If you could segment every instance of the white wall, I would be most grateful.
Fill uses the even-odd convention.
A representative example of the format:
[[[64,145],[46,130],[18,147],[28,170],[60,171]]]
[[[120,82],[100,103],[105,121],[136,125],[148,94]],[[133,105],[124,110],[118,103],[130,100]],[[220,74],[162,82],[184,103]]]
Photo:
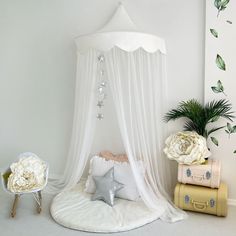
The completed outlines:
[[[233,106],[233,111],[236,111],[235,77],[236,71],[235,63],[236,61],[236,46],[235,42],[236,36],[236,29],[234,24],[236,21],[235,8],[236,10],[236,2],[232,0],[224,11],[220,12],[219,17],[217,17],[217,10],[214,4],[211,0],[206,0],[206,44],[205,69],[206,67],[205,76],[205,101],[207,102],[216,99],[228,99]],[[235,153],[236,134],[234,132],[229,136],[225,131],[226,128],[212,134],[211,137],[215,137],[218,141],[219,145],[218,147],[211,142],[210,138],[208,139],[213,158],[221,160],[222,164],[222,181],[228,183],[229,187],[229,194],[230,198],[236,199],[236,191],[235,181],[236,177],[235,166],[236,162]],[[220,70],[215,63],[217,53],[221,56],[225,62],[226,66],[226,71]],[[218,80],[220,80],[224,88],[224,93],[215,93],[212,91],[211,87],[216,85]],[[215,127],[223,126],[227,127],[228,122],[233,126],[235,126],[236,122],[229,122],[228,120],[222,119],[216,124],[211,124]],[[219,37],[215,38],[210,32],[211,27],[217,30]],[[226,23],[228,19],[234,23],[232,24]]]
[[[70,137],[73,107],[76,61],[75,49],[73,38],[77,34],[90,32],[100,27],[109,19],[116,7],[118,1],[106,0],[20,0],[0,0],[0,157],[0,166],[6,166],[13,161],[18,153],[28,150],[33,151],[50,163],[52,173],[58,173],[62,171],[66,156]],[[168,52],[168,76],[170,107],[175,106],[179,101],[190,98],[203,99],[204,45],[204,0],[184,0],[180,1],[166,0],[125,0],[124,4],[131,17],[138,26],[145,31],[157,34],[166,40]],[[99,126],[93,150],[95,152],[102,148],[111,148],[115,151],[122,151],[122,145],[116,125],[115,119],[108,119]],[[176,122],[170,125],[171,130],[180,130],[180,123]],[[114,113],[110,112],[109,116],[114,118]],[[114,129],[112,133],[107,131]]]

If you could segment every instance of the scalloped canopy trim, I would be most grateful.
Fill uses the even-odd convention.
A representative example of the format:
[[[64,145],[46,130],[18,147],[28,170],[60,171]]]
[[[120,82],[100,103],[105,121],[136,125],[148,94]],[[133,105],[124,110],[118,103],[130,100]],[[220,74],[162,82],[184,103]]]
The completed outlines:
[[[131,32],[117,32],[97,33],[88,35],[80,36],[75,39],[78,53],[84,53],[91,49],[96,49],[100,51],[108,51],[115,47],[116,47],[128,52],[131,52],[141,48],[146,52],[153,53],[159,50],[161,53],[166,54],[165,42],[163,39],[151,34],[129,31]]]

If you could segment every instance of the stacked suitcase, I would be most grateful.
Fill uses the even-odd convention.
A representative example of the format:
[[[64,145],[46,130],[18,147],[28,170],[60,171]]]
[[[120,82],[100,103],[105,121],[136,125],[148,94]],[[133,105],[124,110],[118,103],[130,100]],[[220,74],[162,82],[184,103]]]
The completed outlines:
[[[201,165],[187,165],[179,164],[178,169],[178,183],[175,188],[174,199],[176,206],[184,210],[194,211],[199,212],[211,214],[219,216],[227,216],[227,185],[220,182],[221,165],[219,160],[210,159],[205,163]]]

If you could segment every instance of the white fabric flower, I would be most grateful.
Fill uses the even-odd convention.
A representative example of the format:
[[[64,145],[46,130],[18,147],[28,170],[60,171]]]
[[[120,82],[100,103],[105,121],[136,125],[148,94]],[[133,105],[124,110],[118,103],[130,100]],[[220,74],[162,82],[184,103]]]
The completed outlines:
[[[45,175],[46,165],[43,161],[38,158],[31,156],[27,156],[29,157],[24,157],[20,158],[18,162],[13,163],[10,167],[12,173],[10,175],[8,179],[7,187],[10,191],[15,193],[18,192],[30,191],[41,188],[45,183]]]
[[[205,158],[209,157],[211,154],[208,150],[205,138],[195,132],[187,131],[183,132],[179,132],[168,137],[165,142],[166,146],[164,149],[164,153],[166,154],[169,159],[174,160],[181,164],[188,164],[186,165],[195,164],[201,164],[205,162]]]

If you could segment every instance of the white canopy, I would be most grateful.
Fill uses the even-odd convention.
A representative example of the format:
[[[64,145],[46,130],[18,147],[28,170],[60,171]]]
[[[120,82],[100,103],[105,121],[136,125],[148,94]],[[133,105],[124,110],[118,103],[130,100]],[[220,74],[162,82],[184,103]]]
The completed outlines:
[[[165,44],[164,40],[153,35],[139,32],[127,14],[123,6],[120,5],[110,21],[100,30],[93,34],[77,37],[76,41],[78,53],[74,116],[70,146],[63,176],[60,180],[48,183],[52,191],[60,191],[72,188],[80,181],[90,156],[97,120],[103,112],[98,104],[104,100],[105,96],[100,97],[102,88],[102,95],[107,95],[103,92],[109,87],[114,106],[125,151],[128,157],[130,166],[140,195],[145,204],[151,209],[159,213],[160,218],[166,221],[174,222],[185,218],[186,214],[178,209],[169,201],[166,191],[170,189],[171,172],[162,152],[163,141],[166,136],[166,130],[163,124],[164,107],[166,103],[165,64]],[[145,174],[141,171],[139,163],[143,163]],[[101,50],[103,55],[105,60],[101,60]],[[107,88],[104,81],[110,83]],[[71,209],[75,210],[74,206],[67,206]]]
[[[166,54],[165,41],[161,38],[154,35],[143,32],[138,31],[137,27],[130,18],[122,4],[119,4],[118,8],[112,17],[101,29],[94,33],[86,35],[79,36],[75,38],[77,49],[81,54],[85,52],[92,48],[102,51],[107,51],[114,47],[118,47],[123,50],[128,51],[133,51],[139,48],[142,48],[146,51],[151,53],[160,50],[162,54]]]

